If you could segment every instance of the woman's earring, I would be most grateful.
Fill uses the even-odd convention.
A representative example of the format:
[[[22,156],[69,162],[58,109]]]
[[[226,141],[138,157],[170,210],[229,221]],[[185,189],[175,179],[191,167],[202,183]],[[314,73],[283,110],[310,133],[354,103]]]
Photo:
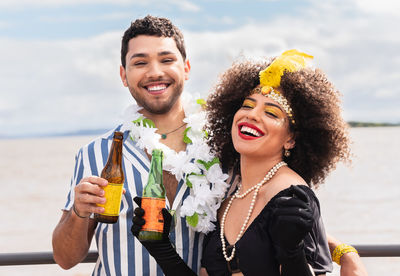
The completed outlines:
[[[284,154],[285,157],[289,157],[291,153],[290,152],[288,149],[285,149]]]

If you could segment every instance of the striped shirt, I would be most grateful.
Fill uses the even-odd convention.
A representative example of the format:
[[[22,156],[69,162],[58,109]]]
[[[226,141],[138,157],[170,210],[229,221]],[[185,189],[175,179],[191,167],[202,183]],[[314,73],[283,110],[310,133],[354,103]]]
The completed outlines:
[[[99,223],[95,231],[95,235],[99,256],[92,275],[164,275],[154,259],[133,235],[130,230],[132,225],[133,210],[137,207],[133,200],[136,195],[141,196],[143,188],[146,184],[150,165],[150,160],[144,151],[136,146],[130,137],[127,130],[124,134],[123,147],[123,158],[122,162],[125,175],[124,187],[126,191],[122,198],[119,220],[116,224]],[[181,257],[195,272],[199,272],[204,234],[193,231],[187,226],[185,218],[180,218],[180,210],[183,200],[189,195],[190,190],[181,178],[178,184],[176,196],[172,207],[167,201],[167,208],[176,210],[176,226],[170,233],[170,239]],[[107,160],[112,141],[114,131],[120,130],[120,126],[115,129],[96,139],[87,145],[80,149],[76,157],[75,169],[64,210],[71,210],[74,200],[74,188],[80,181],[84,177],[92,175],[99,176]]]

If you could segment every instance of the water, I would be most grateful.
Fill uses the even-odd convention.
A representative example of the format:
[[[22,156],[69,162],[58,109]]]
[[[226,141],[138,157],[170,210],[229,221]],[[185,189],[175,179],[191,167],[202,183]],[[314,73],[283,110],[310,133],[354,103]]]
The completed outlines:
[[[356,128],[351,130],[351,136],[354,141],[353,150],[355,155],[352,167],[339,166],[317,192],[321,204],[325,225],[328,232],[347,243],[358,244],[400,244],[400,182],[400,170],[398,169],[400,152],[400,128]],[[73,170],[75,154],[81,146],[89,142],[93,137],[82,136],[78,137],[67,137],[32,139],[0,140],[0,179],[1,183],[0,204],[1,211],[0,244],[0,253],[46,251],[51,251],[51,238],[52,232],[60,217]],[[90,275],[94,264],[81,264],[70,270],[66,271],[55,265],[16,266],[0,267],[0,276],[64,275],[77,276]],[[400,258],[362,258],[370,275],[400,275]],[[340,274],[337,265],[331,276]]]

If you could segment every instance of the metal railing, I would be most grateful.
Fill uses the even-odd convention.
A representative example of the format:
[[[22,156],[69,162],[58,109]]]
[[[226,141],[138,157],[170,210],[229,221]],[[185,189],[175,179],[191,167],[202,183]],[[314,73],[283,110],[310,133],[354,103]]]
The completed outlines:
[[[26,252],[22,253],[0,253],[0,266],[30,265],[56,264],[55,263],[52,252]],[[398,245],[352,245],[358,250],[360,257],[400,257],[400,244]],[[97,261],[98,255],[97,251],[89,251],[88,256],[80,263],[93,263]]]

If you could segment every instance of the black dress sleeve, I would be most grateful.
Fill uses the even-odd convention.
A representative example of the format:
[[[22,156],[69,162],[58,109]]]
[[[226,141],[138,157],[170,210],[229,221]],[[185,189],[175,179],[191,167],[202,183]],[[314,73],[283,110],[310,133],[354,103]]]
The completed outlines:
[[[304,249],[308,263],[312,266],[316,275],[323,274],[329,272],[333,270],[331,255],[329,249],[327,238],[321,215],[319,202],[316,196],[313,191],[309,188],[305,186],[300,186],[306,191],[309,196],[312,206],[315,223],[313,227],[311,232],[306,236],[304,241],[305,245]]]

